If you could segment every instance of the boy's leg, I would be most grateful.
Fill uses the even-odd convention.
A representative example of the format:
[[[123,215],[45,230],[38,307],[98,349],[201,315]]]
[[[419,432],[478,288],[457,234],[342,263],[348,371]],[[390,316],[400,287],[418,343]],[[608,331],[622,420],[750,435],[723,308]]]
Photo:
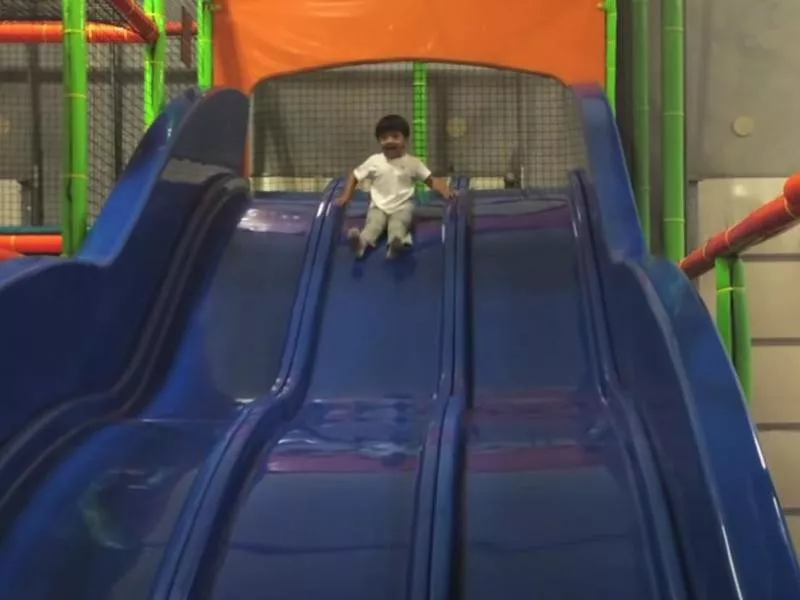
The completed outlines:
[[[413,218],[414,205],[409,203],[409,205],[400,209],[389,216],[388,220],[387,235],[391,256],[402,250],[409,238],[409,233]]]
[[[348,236],[351,246],[358,257],[362,256],[368,246],[374,246],[377,240],[385,230],[388,216],[378,208],[370,206],[368,210],[364,227],[360,232],[357,228],[351,228],[348,232]]]
[[[390,243],[396,239],[403,243],[406,239],[412,223],[414,209],[413,204],[409,204],[409,206],[405,206],[399,210],[390,215],[388,219],[388,227],[387,236]]]
[[[371,246],[375,246],[378,239],[386,229],[389,216],[377,207],[370,206],[368,210],[364,227],[360,234],[361,239],[365,245]]]

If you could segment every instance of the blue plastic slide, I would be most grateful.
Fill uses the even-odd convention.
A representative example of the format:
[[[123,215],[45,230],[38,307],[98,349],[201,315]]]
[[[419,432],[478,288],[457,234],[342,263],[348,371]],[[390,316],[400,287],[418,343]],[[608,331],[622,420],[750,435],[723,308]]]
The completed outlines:
[[[572,174],[570,187],[553,191],[470,191],[468,180],[457,179],[458,203],[429,203],[418,210],[412,249],[390,262],[379,247],[357,262],[347,247],[344,231],[362,221],[367,199],[359,195],[346,214],[332,202],[343,183],[334,179],[322,193],[251,194],[237,174],[247,125],[246,98],[229,90],[175,101],[148,134],[97,223],[83,253],[73,260],[15,261],[0,266],[0,329],[15,341],[0,348],[6,369],[0,375],[0,599],[396,599],[411,600],[487,599],[750,600],[800,598],[800,577],[785,525],[731,366],[697,293],[675,266],[646,255],[613,119],[601,92],[578,88],[590,169]]]

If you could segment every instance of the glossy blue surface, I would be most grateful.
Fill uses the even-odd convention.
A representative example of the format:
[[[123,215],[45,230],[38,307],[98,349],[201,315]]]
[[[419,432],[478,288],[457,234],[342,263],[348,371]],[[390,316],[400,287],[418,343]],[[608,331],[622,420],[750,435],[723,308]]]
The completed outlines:
[[[188,499],[199,492],[196,480],[234,422],[255,397],[268,394],[280,376],[283,356],[289,347],[295,302],[302,281],[308,248],[319,233],[317,214],[320,202],[319,195],[298,195],[255,200],[248,208],[235,233],[229,236],[218,266],[209,270],[197,301],[184,307],[189,315],[169,369],[147,387],[155,389],[141,413],[93,425],[70,447],[61,450],[58,462],[43,485],[29,496],[0,545],[0,597],[51,598],[66,588],[82,599],[117,597],[144,598],[150,593]],[[53,575],[31,580],[31,572],[45,570]],[[88,569],[101,575],[90,578]]]
[[[604,396],[599,361],[592,344],[590,305],[567,197],[531,201],[521,193],[472,193],[474,218],[471,255],[472,293],[472,408],[468,421],[465,485],[465,596],[471,598],[528,598],[534,589],[536,598],[658,598],[659,594],[650,567],[649,539],[640,515],[645,499],[638,491],[632,471],[641,467],[627,452],[628,434]],[[491,220],[496,227],[483,228],[483,220]],[[553,211],[564,213],[564,219],[553,219]],[[510,227],[504,231],[501,222],[506,219]]]
[[[337,218],[328,218],[333,210],[331,201],[340,189],[340,182],[334,181],[326,189],[316,211],[303,252],[303,267],[299,277],[291,313],[283,318],[290,319],[277,376],[269,392],[256,397],[248,397],[245,409],[230,423],[224,436],[207,458],[191,499],[186,505],[173,533],[166,559],[160,568],[152,590],[152,597],[185,597],[199,586],[203,589],[207,587],[204,579],[211,571],[207,561],[215,559],[216,548],[231,517],[230,509],[237,503],[241,490],[250,477],[251,465],[262,449],[262,439],[276,435],[295,414],[302,399],[302,391],[308,380],[310,359],[320,304],[319,291],[324,280],[326,259],[321,261],[323,269],[317,266],[317,257],[328,256],[338,231]],[[276,287],[286,285],[287,281],[274,281],[269,284]],[[278,261],[283,259],[278,252],[272,259]]]
[[[306,397],[291,423],[279,435],[265,439],[237,513],[231,516],[229,537],[217,551],[221,565],[212,584],[214,598],[261,598],[265,581],[277,596],[320,597],[332,593],[348,598],[403,598],[417,584],[413,555],[418,472],[430,425],[437,414],[437,399],[446,398],[450,390],[441,391],[444,326],[445,251],[448,235],[442,224],[440,207],[422,208],[416,224],[413,250],[395,261],[386,261],[381,247],[356,263],[341,236],[330,257],[319,255],[329,272],[326,284],[321,287],[322,313],[308,384],[292,392]],[[361,221],[365,203],[359,201],[352,210]],[[352,225],[349,217],[341,229]]]
[[[210,214],[241,211],[241,199],[227,202],[232,192],[211,188],[235,175],[247,126],[247,100],[235,91],[220,91],[201,97],[190,93],[172,102],[143,139],[79,256],[72,260],[20,261],[31,267],[8,273],[0,284],[0,326],[4,341],[0,354],[3,364],[15,364],[15,369],[0,369],[0,443],[5,443],[20,426],[70,398],[106,392],[118,384],[123,373],[131,367],[138,342],[159,291],[168,284],[174,260],[190,260],[194,251],[185,239],[191,230],[207,227]],[[212,133],[223,116],[227,122],[225,135]],[[112,344],[98,344],[111,330],[115,333]]]
[[[61,410],[38,420],[11,400],[0,406],[35,434],[18,436],[0,452],[0,598],[163,599],[334,598],[473,599],[776,599],[800,597],[797,564],[732,371],[698,295],[673,266],[646,256],[615,127],[604,98],[590,87],[578,91],[593,179],[576,172],[568,190],[463,192],[452,210],[435,203],[419,208],[412,252],[387,262],[382,248],[355,262],[342,233],[362,220],[366,201],[361,195],[346,216],[331,202],[342,186],[334,180],[322,194],[265,194],[252,199],[230,172],[239,161],[243,139],[224,142],[213,169],[199,168],[209,132],[219,133],[221,114],[246,115],[235,93],[195,120],[201,100],[188,97],[174,110],[175,131],[185,133],[187,161],[165,162],[170,142],[155,143],[140,152],[141,164],[160,164],[187,188],[138,185],[120,188],[81,260],[110,274],[122,256],[132,265],[120,293],[101,294],[97,301],[105,315],[131,314],[149,324],[140,336],[132,323],[105,320],[104,343],[80,361],[109,353],[97,376],[112,378],[115,361],[128,365],[122,383],[87,401],[75,402],[62,378],[53,380],[66,395],[47,397]],[[73,262],[44,261],[0,269],[0,300],[17,288],[20,303],[31,293],[26,279]],[[50,364],[22,368],[9,389],[38,389],[24,378],[48,378]],[[179,200],[161,221],[147,208],[167,203],[166,190]],[[165,265],[152,265],[155,239],[165,240]],[[129,298],[139,282],[149,298]]]
[[[692,598],[800,598],[800,577],[786,526],[732,367],[711,320],[696,291],[674,264],[644,255],[631,190],[624,173],[620,143],[608,104],[599,89],[586,88],[578,90],[595,185],[584,176],[576,177],[576,204],[583,204],[593,233],[592,251],[602,278],[602,296],[620,384],[631,391],[659,467],[666,502],[673,520]]]

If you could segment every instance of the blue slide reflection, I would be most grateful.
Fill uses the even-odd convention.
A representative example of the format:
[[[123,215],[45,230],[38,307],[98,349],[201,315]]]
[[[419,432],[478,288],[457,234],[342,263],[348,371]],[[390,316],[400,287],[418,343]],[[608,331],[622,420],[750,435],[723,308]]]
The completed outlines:
[[[115,191],[83,255],[72,261],[22,261],[0,269],[0,307],[11,307],[30,325],[24,301],[34,290],[71,297],[85,313],[57,313],[47,325],[73,336],[76,318],[96,341],[58,367],[42,361],[0,376],[4,428],[0,453],[0,599],[195,598],[504,599],[754,599],[800,597],[798,566],[733,373],[698,296],[674,266],[645,255],[615,125],[601,92],[577,88],[592,174],[573,172],[570,187],[540,195],[512,190],[469,191],[467,180],[454,181],[461,193],[453,206],[434,203],[420,208],[411,252],[387,262],[380,249],[355,262],[342,233],[363,219],[367,199],[361,195],[346,214],[332,203],[342,183],[335,180],[321,193],[252,194],[236,175],[246,132],[247,102],[233,91],[186,97],[174,103],[143,143],[134,168]],[[223,144],[215,137],[226,119],[234,131]]]

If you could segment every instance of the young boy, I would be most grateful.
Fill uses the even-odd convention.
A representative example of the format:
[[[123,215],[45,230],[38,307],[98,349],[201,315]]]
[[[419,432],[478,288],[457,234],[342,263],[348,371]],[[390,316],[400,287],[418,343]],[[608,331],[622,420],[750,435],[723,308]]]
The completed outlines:
[[[412,221],[414,208],[413,199],[415,181],[421,181],[447,199],[455,197],[444,180],[432,177],[431,172],[418,158],[406,153],[406,143],[410,134],[409,123],[400,115],[387,115],[379,120],[375,129],[375,136],[381,147],[382,151],[371,156],[351,173],[344,190],[337,200],[338,205],[344,206],[351,201],[357,185],[365,179],[371,182],[370,194],[371,199],[364,227],[360,232],[356,227],[348,231],[348,238],[357,257],[362,257],[368,247],[374,247],[379,237],[386,231],[388,242],[387,257],[391,258],[404,248]]]

